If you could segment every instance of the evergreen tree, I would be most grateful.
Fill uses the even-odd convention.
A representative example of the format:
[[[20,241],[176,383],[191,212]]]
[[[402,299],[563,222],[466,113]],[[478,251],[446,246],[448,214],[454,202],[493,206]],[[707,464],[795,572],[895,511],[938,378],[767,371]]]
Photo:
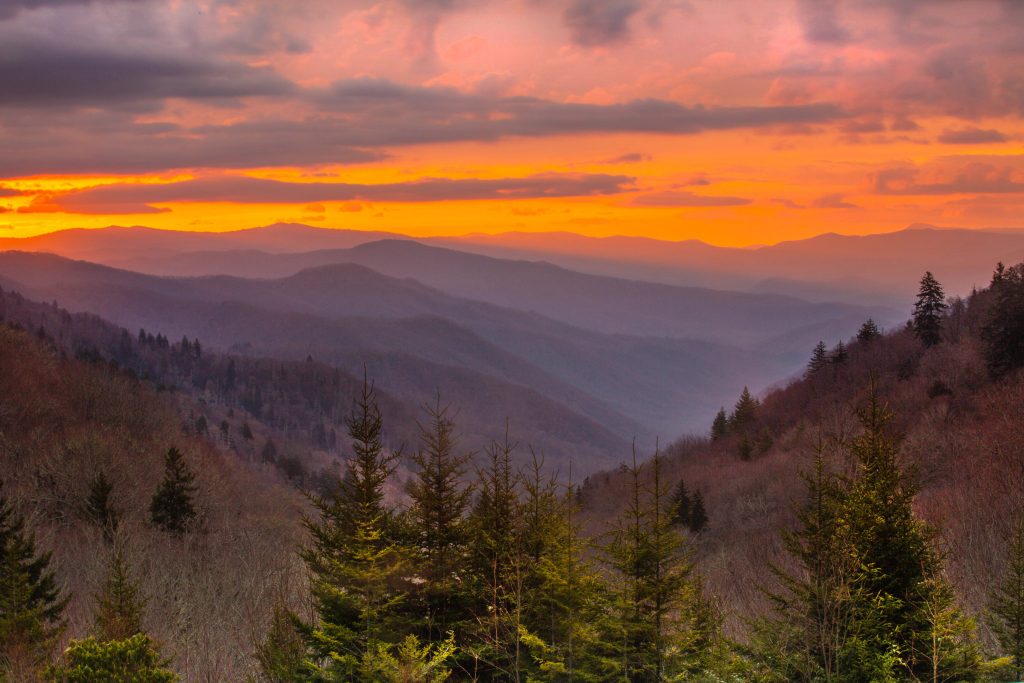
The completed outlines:
[[[442,407],[439,399],[434,406],[426,406],[427,424],[419,423],[421,447],[412,457],[415,470],[408,491],[411,501],[410,515],[415,546],[418,550],[417,573],[425,579],[420,591],[421,606],[426,614],[426,638],[431,641],[452,630],[458,632],[468,618],[468,600],[460,575],[468,555],[466,514],[472,490],[463,484],[466,465],[473,454],[459,451],[454,422],[449,416],[447,406]]]
[[[187,466],[181,452],[173,446],[168,451],[165,457],[165,471],[164,478],[154,494],[150,506],[151,523],[170,534],[181,535],[187,530],[197,515],[193,502],[193,496],[198,488],[194,485],[195,476]]]
[[[844,343],[840,340],[832,351],[829,357],[829,361],[835,366],[843,364],[848,358],[848,352]]]
[[[73,640],[64,652],[62,664],[50,670],[48,679],[56,683],[172,683],[180,679],[167,667],[168,663],[159,653],[150,637],[144,634],[137,634],[124,640],[100,641],[91,637],[81,640]]]
[[[724,407],[721,407],[715,417],[711,429],[711,437],[712,441],[718,441],[727,436],[729,427],[729,421]]]
[[[1001,581],[993,591],[990,600],[990,623],[1003,652],[1011,658],[1015,681],[1024,678],[1024,519],[1015,525],[1008,547],[1006,568]]]
[[[622,650],[618,678],[628,681],[660,681],[697,674],[711,664],[708,660],[717,631],[717,619],[704,598],[684,540],[673,525],[669,507],[670,498],[661,472],[662,460],[657,451],[650,463],[651,484],[646,490],[641,481],[641,469],[635,462],[630,470],[631,479],[629,500],[605,550],[608,565],[620,590],[617,608],[616,627]]]
[[[698,534],[704,531],[707,527],[709,520],[702,494],[698,488],[694,495],[688,528],[693,534]]]
[[[304,522],[313,542],[302,554],[311,576],[312,591],[319,620],[315,625],[304,628],[310,651],[309,667],[323,680],[348,681],[357,676],[368,653],[375,652],[380,643],[392,642],[398,635],[397,608],[403,597],[401,573],[406,563],[405,554],[393,537],[390,515],[383,505],[384,486],[400,454],[385,452],[382,443],[382,420],[373,387],[364,377],[363,388],[347,424],[353,451],[344,477],[325,495],[311,498],[319,517]]]
[[[755,421],[759,402],[754,398],[745,386],[735,406],[730,421],[730,426],[732,429],[743,428],[748,426]]]
[[[1004,264],[1002,261],[998,262],[991,279],[990,287],[993,289],[997,289],[1003,282],[1006,269]]]
[[[113,537],[119,523],[119,515],[112,503],[111,496],[113,487],[102,471],[95,475],[90,484],[89,491],[86,501],[86,512],[90,519],[102,529],[104,538],[108,543],[113,541]]]
[[[859,328],[856,338],[860,343],[867,344],[881,337],[881,332],[874,320],[870,318]]]
[[[992,375],[998,377],[1024,365],[1024,264],[1019,264],[1000,273],[998,284],[992,284],[996,300],[991,310],[990,317],[983,330],[986,363]]]
[[[940,285],[929,270],[921,279],[919,292],[914,307],[912,325],[915,334],[926,347],[932,347],[941,342],[942,317],[947,307],[944,292]]]
[[[67,599],[62,597],[54,576],[49,567],[50,553],[37,553],[33,536],[26,531],[23,519],[16,514],[6,499],[0,495],[0,679],[28,680],[49,657],[56,641],[63,629],[61,618]]]
[[[671,507],[673,514],[673,522],[678,525],[688,528],[691,524],[693,503],[687,489],[684,481],[680,480],[673,495]]]
[[[255,654],[263,679],[270,683],[289,683],[306,680],[310,677],[310,672],[306,665],[306,643],[300,631],[298,617],[278,602],[274,608],[268,633],[264,641],[257,645]]]
[[[380,643],[374,652],[367,653],[363,663],[359,680],[369,683],[443,683],[450,679],[451,671],[447,665],[448,661],[456,652],[454,637],[450,632],[447,638],[441,642],[422,645],[416,636],[410,635],[395,647]]]
[[[817,345],[813,349],[811,357],[808,363],[806,375],[810,376],[817,373],[828,364],[828,354],[827,347],[823,341],[819,341]]]
[[[96,596],[96,609],[94,621],[94,635],[100,641],[125,640],[143,632],[142,620],[146,602],[137,583],[133,578],[123,555],[122,549],[118,547],[113,552],[104,582]]]

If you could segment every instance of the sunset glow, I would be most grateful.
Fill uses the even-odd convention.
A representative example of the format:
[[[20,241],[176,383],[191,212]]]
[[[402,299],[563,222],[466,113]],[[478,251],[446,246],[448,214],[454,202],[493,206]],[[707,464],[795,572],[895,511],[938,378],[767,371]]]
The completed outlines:
[[[590,0],[462,2],[458,0],[309,1],[229,0],[15,2],[0,7],[0,232],[15,238],[74,227],[141,225],[168,229],[221,231],[282,222],[427,236],[510,231],[569,231],[598,236],[621,234],[732,245],[764,244],[829,232],[859,234],[894,231],[914,222],[966,227],[1015,227],[1024,197],[1024,88],[1020,67],[1024,4],[1016,2],[856,3],[818,1],[677,2],[673,0]]]

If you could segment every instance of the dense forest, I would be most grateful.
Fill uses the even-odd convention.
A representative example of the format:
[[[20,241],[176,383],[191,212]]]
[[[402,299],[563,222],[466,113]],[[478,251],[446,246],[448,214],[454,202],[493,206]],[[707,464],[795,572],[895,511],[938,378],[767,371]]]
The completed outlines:
[[[759,398],[745,389],[731,410],[722,409],[705,437],[684,439],[651,453],[626,453],[621,468],[577,482],[570,468],[554,471],[507,427],[505,437],[476,454],[460,444],[456,410],[439,397],[416,414],[376,391],[371,378],[354,378],[315,363],[286,363],[212,354],[197,340],[172,341],[144,329],[134,333],[4,292],[0,338],[0,649],[6,680],[115,681],[230,680],[299,681],[1009,681],[1024,674],[1024,456],[1021,445],[1024,349],[1024,266],[998,267],[988,288],[950,301],[930,273],[924,276],[908,327],[884,333],[869,319],[853,340],[813,348],[805,375]],[[338,470],[326,453],[345,458]]]

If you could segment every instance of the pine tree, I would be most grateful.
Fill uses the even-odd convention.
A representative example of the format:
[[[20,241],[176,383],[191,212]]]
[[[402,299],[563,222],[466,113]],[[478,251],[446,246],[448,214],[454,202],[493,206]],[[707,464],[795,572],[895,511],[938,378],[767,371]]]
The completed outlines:
[[[863,344],[867,344],[881,337],[881,332],[874,320],[870,318],[860,327],[856,336],[857,340]]]
[[[453,634],[449,633],[446,639],[440,642],[421,645],[419,639],[413,635],[408,636],[395,647],[380,643],[374,652],[368,653],[364,659],[359,680],[377,683],[443,683],[450,679],[451,671],[447,665],[449,660],[456,652]]]
[[[673,522],[678,525],[689,528],[691,523],[693,503],[687,489],[684,481],[680,480],[676,488],[672,501],[671,508],[673,512]]]
[[[96,596],[96,607],[93,632],[96,638],[101,641],[124,640],[143,632],[142,622],[146,601],[137,582],[133,578],[123,555],[122,549],[118,547],[113,552],[104,582]]]
[[[0,679],[29,680],[50,655],[56,641],[63,629],[61,616],[68,600],[61,595],[54,576],[49,567],[50,552],[37,553],[33,536],[26,531],[23,519],[17,515],[5,497],[0,496]]]
[[[812,354],[807,367],[806,375],[811,376],[817,373],[828,364],[828,352],[824,341],[819,341],[817,345],[813,348]]]
[[[415,546],[418,550],[418,573],[426,580],[419,593],[427,616],[426,638],[432,640],[451,630],[458,630],[468,618],[467,599],[460,576],[468,554],[466,512],[471,498],[471,489],[463,484],[466,466],[473,454],[460,451],[454,423],[448,414],[448,406],[442,406],[439,399],[434,406],[425,406],[427,424],[419,423],[421,447],[412,457],[415,470],[408,491],[411,501],[410,513]]]
[[[718,441],[727,436],[729,427],[729,421],[724,407],[721,407],[715,417],[711,429],[711,437],[712,441]]]
[[[102,529],[104,538],[108,543],[112,542],[119,522],[119,514],[113,506],[111,499],[113,487],[101,470],[93,479],[90,484],[89,491],[86,501],[86,512],[90,519]]]
[[[168,451],[165,457],[165,471],[164,478],[154,494],[150,506],[150,515],[152,523],[159,528],[174,535],[181,535],[187,530],[197,515],[193,502],[193,496],[197,490],[194,482],[195,476],[187,466],[181,452],[173,446]]]
[[[657,451],[650,463],[651,484],[646,490],[641,481],[641,469],[634,458],[631,474],[630,498],[605,550],[608,565],[619,588],[617,628],[621,645],[621,666],[617,677],[629,681],[661,681],[698,673],[706,667],[717,631],[717,621],[701,593],[700,582],[695,573],[684,539],[673,526],[666,485],[662,478],[662,459]]]
[[[757,400],[753,398],[747,387],[745,386],[735,406],[730,421],[730,427],[733,429],[743,428],[749,425],[755,421],[759,404]]]
[[[1001,272],[998,283],[993,286],[996,301],[991,310],[990,318],[984,326],[982,335],[985,343],[985,355],[986,363],[991,374],[998,377],[1024,365],[1024,263]]]
[[[299,621],[295,614],[279,603],[274,606],[269,630],[263,642],[257,645],[255,655],[263,678],[269,683],[290,683],[306,680],[312,675],[306,661],[306,644],[299,627]]]
[[[318,517],[304,521],[313,543],[301,553],[310,572],[312,591],[319,621],[304,628],[310,651],[309,667],[323,680],[347,681],[357,676],[368,653],[375,652],[380,643],[393,642],[398,635],[397,609],[404,596],[399,586],[406,563],[405,553],[394,538],[390,515],[383,505],[384,486],[401,454],[385,452],[382,443],[383,423],[373,387],[364,377],[363,388],[347,424],[353,450],[345,475],[326,495],[311,497]]]
[[[49,671],[47,678],[54,683],[173,683],[179,680],[178,676],[168,668],[168,661],[161,656],[151,638],[144,634],[137,634],[124,640],[100,641],[91,637],[81,640],[73,640],[63,654],[63,662]]]
[[[1016,524],[1008,546],[1006,567],[1001,582],[993,590],[990,600],[990,623],[1003,652],[1012,659],[1012,667],[1015,681],[1024,678],[1024,519]]]
[[[921,279],[919,292],[914,307],[912,325],[915,334],[926,347],[932,347],[941,342],[942,317],[947,307],[944,292],[940,285],[929,270]]]
[[[848,352],[844,343],[841,341],[836,344],[829,357],[829,361],[835,366],[843,364],[848,358]]]
[[[707,527],[709,520],[702,494],[699,489],[694,493],[693,501],[688,528],[693,534],[698,534],[704,531]]]

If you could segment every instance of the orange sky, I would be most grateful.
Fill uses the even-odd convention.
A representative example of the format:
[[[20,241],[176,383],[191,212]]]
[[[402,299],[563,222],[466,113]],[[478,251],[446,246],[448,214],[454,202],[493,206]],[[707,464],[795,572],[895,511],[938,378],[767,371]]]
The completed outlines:
[[[1013,0],[929,3],[796,1],[715,3],[654,0],[467,1],[443,0],[331,1],[210,0],[57,2],[14,0],[0,15],[0,150],[0,236],[26,236],[63,228],[137,224],[183,230],[228,230],[282,221],[427,235],[518,230],[640,235],[735,245],[772,243],[826,232],[865,233],[894,230],[915,222],[972,227],[1016,226],[1024,192],[1024,80],[1024,9]]]

